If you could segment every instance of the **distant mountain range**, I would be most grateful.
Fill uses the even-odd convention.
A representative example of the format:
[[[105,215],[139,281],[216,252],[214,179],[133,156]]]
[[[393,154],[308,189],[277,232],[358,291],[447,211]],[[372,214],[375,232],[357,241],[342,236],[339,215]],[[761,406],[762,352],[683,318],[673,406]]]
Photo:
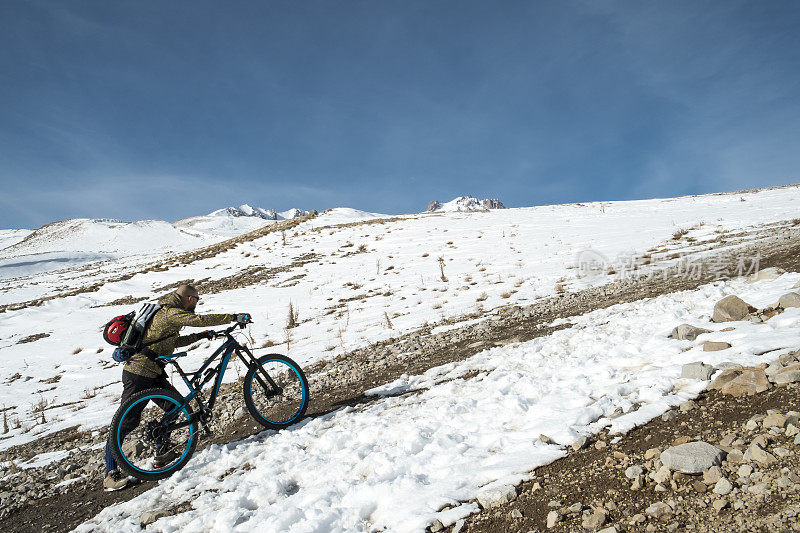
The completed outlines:
[[[35,230],[17,229],[0,230],[0,279],[42,273],[92,262],[138,255],[190,250],[255,230],[278,221],[308,215],[308,211],[293,208],[282,212],[244,204],[237,207],[226,207],[204,215],[178,220],[174,222],[151,220],[124,222],[113,219],[99,219],[79,218],[49,223]],[[433,212],[471,212],[505,208],[498,199],[479,199],[469,196],[463,196],[446,203],[432,202],[427,210]],[[347,208],[334,208],[320,214],[319,223],[345,223],[384,215]]]

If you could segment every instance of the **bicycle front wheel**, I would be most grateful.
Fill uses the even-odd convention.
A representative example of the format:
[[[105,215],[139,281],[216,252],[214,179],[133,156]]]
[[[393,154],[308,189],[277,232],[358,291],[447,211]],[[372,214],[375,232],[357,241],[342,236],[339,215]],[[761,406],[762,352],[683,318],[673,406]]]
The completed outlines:
[[[270,429],[282,429],[300,420],[308,407],[309,389],[307,380],[300,366],[288,357],[277,354],[268,354],[257,359],[258,365],[251,365],[244,379],[243,388],[245,403],[253,418],[263,426]]]
[[[122,404],[113,418],[110,430],[109,441],[111,451],[120,469],[130,475],[143,480],[157,480],[167,478],[186,464],[194,452],[197,442],[197,422],[194,418],[190,407],[184,404],[184,397],[172,390],[161,387],[142,391],[133,395]]]

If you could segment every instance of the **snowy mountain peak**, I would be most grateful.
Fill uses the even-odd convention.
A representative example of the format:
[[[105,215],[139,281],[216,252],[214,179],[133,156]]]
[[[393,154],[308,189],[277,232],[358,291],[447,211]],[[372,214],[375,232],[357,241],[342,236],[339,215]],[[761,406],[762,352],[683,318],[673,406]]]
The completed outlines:
[[[283,212],[278,212],[274,209],[266,209],[258,207],[253,207],[247,204],[243,204],[237,207],[227,207],[210,213],[209,216],[253,217],[269,220],[276,220],[291,219],[308,214],[308,211],[304,211],[296,208],[293,208]]]
[[[429,204],[427,212],[463,212],[484,211],[492,209],[505,209],[505,207],[499,199],[486,199],[480,200],[471,196],[462,196],[456,198],[449,202],[442,204],[438,201],[434,201]]]
[[[277,220],[277,212],[273,209],[266,209],[255,207],[255,208],[247,204],[243,204],[237,207],[227,207],[210,213],[209,216],[226,216],[241,217],[245,216],[262,218],[268,220]]]

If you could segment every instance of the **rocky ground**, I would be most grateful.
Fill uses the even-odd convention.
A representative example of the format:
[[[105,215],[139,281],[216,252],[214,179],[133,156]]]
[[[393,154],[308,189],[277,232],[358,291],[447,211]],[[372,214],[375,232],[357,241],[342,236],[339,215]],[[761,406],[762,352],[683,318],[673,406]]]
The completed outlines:
[[[795,449],[790,444],[790,428],[774,435],[763,447],[778,458],[778,474],[760,467],[748,484],[731,475],[731,461],[721,462],[720,471],[732,485],[727,507],[709,514],[716,497],[708,490],[704,493],[683,477],[652,484],[649,474],[663,474],[654,451],[644,458],[650,447],[661,451],[678,437],[717,443],[729,432],[737,435],[726,447],[749,446],[758,435],[740,427],[754,415],[768,415],[766,408],[785,412],[796,410],[797,388],[774,388],[755,396],[732,399],[710,391],[697,400],[699,406],[670,421],[657,420],[628,434],[622,441],[612,444],[605,436],[589,447],[534,472],[534,480],[515,490],[520,495],[505,508],[487,510],[456,526],[469,531],[546,529],[548,515],[559,517],[554,527],[563,531],[583,528],[584,514],[599,524],[598,509],[605,509],[603,527],[610,523],[619,530],[634,528],[688,528],[692,523],[697,531],[730,515],[767,518],[784,511],[776,494],[794,494],[794,509],[798,500],[791,484],[773,491],[774,483],[796,483],[782,468],[797,468]],[[526,340],[553,332],[551,321],[619,303],[690,289],[713,280],[713,269],[698,269],[692,277],[674,267],[655,276],[625,278],[604,286],[558,296],[527,306],[510,306],[489,312],[483,321],[434,335],[432,326],[306,368],[313,393],[307,416],[318,416],[346,405],[356,406],[372,401],[363,392],[405,374],[415,374],[445,363],[466,358],[488,347]],[[79,432],[72,429],[2,452],[0,462],[61,450],[74,450],[66,457],[41,468],[20,470],[12,465],[0,473],[0,531],[66,531],[110,504],[133,497],[153,485],[146,483],[118,493],[104,493],[100,487],[105,432]],[[800,227],[789,226],[707,258],[712,264],[735,266],[741,255],[761,255],[760,267],[778,267],[793,271],[800,271]],[[224,388],[218,408],[215,437],[205,442],[226,442],[258,431],[244,410],[236,384]],[[642,467],[641,488],[633,491],[623,471],[636,466]],[[764,506],[750,502],[751,488],[769,483]],[[702,510],[684,502],[695,495],[684,489],[688,482],[706,503]],[[650,513],[659,517],[650,519],[646,509],[659,502]],[[776,446],[790,452],[786,457],[775,451]],[[623,473],[623,479],[611,478],[610,472]],[[625,501],[648,503],[644,508]],[[758,427],[769,435],[773,428]],[[570,477],[585,473],[589,478]],[[737,509],[737,500],[747,504]],[[465,320],[479,316],[459,317]]]
[[[604,434],[575,447],[567,457],[534,471],[532,478],[501,499],[513,500],[500,504],[497,499],[486,504],[488,508],[446,530],[455,532],[538,531],[600,531],[604,533],[642,531],[686,531],[709,532],[732,531],[800,531],[800,437],[797,432],[800,406],[800,387],[794,383],[751,395],[734,396],[712,389],[643,426],[633,430],[619,440]]]

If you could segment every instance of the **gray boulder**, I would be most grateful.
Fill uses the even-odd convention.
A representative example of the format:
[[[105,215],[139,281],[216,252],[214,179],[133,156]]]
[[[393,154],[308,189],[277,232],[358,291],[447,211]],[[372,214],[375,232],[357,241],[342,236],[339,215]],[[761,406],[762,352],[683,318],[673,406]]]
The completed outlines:
[[[710,379],[714,371],[714,367],[701,362],[695,362],[682,365],[681,378],[696,379],[706,381]]]
[[[729,295],[721,300],[715,305],[712,318],[713,322],[739,321],[744,319],[751,312],[756,311],[756,308],[745,302],[740,298],[734,295]]]
[[[155,522],[159,519],[171,515],[167,510],[160,509],[156,509],[158,510],[147,511],[142,514],[140,518],[140,526],[145,527]]]
[[[697,327],[685,323],[677,326],[673,329],[669,337],[679,340],[688,340],[693,341],[701,334],[710,332],[710,330]]]
[[[672,470],[687,474],[699,474],[715,465],[720,465],[726,454],[724,451],[706,442],[699,441],[697,442],[691,442],[668,448],[661,453],[660,458],[661,462]]]
[[[493,508],[512,501],[516,499],[517,495],[515,487],[510,485],[503,486],[489,489],[485,489],[479,492],[477,496],[478,503],[485,509]]]
[[[780,307],[785,309],[795,307],[800,307],[800,293],[794,292],[790,292],[781,296],[778,301],[778,304]]]
[[[770,377],[770,381],[777,385],[786,385],[792,383],[800,382],[800,370],[791,370],[787,369],[784,371],[782,371]]]
[[[727,349],[731,347],[730,343],[719,341],[706,341],[702,343],[703,351],[709,352],[712,351],[719,351]]]
[[[731,483],[724,477],[717,481],[713,490],[714,493],[723,496],[728,495],[732,491],[733,487]]]

